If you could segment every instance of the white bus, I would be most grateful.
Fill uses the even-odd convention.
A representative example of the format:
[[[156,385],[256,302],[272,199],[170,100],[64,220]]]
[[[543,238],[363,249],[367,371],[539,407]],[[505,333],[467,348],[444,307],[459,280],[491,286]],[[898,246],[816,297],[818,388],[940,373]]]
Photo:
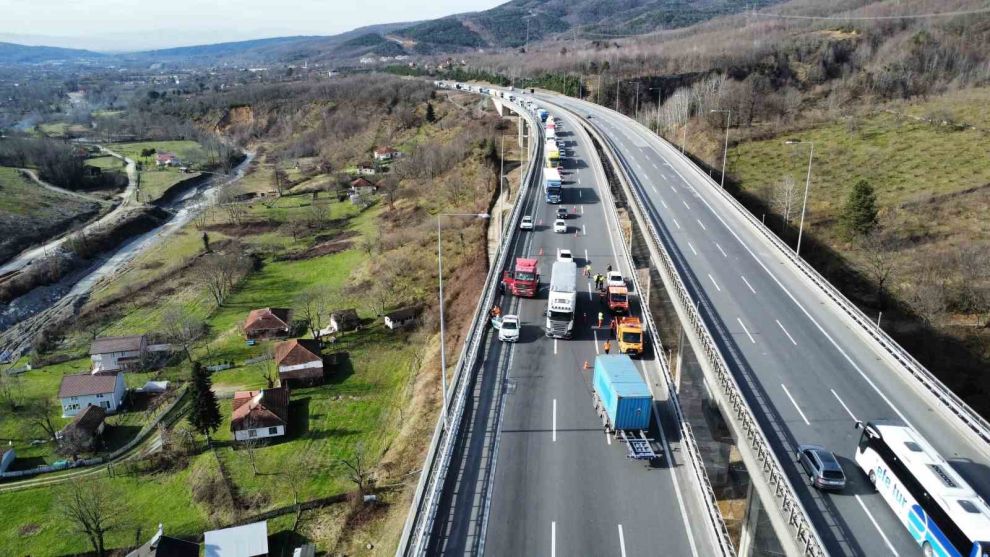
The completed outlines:
[[[921,435],[908,426],[879,422],[856,425],[863,430],[855,456],[855,460],[922,549],[925,556],[968,557],[990,557],[990,507],[956,471],[934,449]]]

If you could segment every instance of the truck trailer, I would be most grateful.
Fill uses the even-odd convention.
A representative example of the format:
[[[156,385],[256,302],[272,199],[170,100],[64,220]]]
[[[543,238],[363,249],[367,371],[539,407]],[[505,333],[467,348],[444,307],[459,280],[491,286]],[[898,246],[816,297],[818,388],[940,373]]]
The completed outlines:
[[[562,202],[562,182],[560,174],[557,168],[544,168],[543,171],[544,180],[545,200],[547,203],[556,204]]]
[[[513,270],[506,270],[503,275],[502,282],[503,287],[516,296],[523,297],[534,297],[538,291],[539,277],[537,268],[538,262],[536,258],[524,258],[520,257],[516,258]]]
[[[560,151],[556,141],[554,140],[547,140],[545,146],[544,151],[547,164],[546,166],[550,168],[556,168],[559,166],[560,158]]]
[[[654,460],[656,455],[645,432],[649,429],[652,416],[653,398],[650,390],[628,355],[597,355],[592,379],[594,404],[607,432],[615,433],[616,437],[627,444],[628,456],[635,459]]]
[[[552,269],[546,316],[546,336],[556,338],[568,338],[572,337],[576,305],[577,291],[576,287],[577,279],[577,265],[573,260],[554,262]]]

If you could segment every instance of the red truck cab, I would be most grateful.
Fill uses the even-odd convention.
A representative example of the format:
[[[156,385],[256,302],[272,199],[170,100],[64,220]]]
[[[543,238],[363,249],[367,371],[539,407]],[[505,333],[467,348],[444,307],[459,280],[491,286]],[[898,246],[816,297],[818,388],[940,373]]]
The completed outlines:
[[[614,313],[628,313],[629,309],[628,289],[626,287],[618,286],[612,286],[607,288],[607,304],[609,309]]]
[[[523,297],[535,297],[538,290],[539,278],[537,267],[538,261],[534,258],[521,258],[516,258],[513,270],[504,270],[502,281],[503,288],[509,290],[513,295]]]

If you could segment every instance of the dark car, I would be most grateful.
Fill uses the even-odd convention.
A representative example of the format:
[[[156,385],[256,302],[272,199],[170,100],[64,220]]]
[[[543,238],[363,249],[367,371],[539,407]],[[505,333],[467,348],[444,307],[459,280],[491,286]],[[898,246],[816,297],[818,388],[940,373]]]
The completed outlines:
[[[569,215],[567,210],[566,207],[558,207],[556,210],[556,218],[559,219],[565,219],[565,220],[569,218]]]
[[[845,487],[846,479],[841,466],[833,453],[824,447],[817,445],[800,445],[797,450],[797,459],[814,487],[823,490],[841,490]]]

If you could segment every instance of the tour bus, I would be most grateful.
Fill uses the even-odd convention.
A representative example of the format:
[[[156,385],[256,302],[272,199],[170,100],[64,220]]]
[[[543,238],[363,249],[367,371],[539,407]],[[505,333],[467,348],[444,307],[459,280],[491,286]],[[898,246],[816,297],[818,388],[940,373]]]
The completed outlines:
[[[863,430],[855,456],[855,460],[922,549],[925,556],[968,557],[990,557],[990,507],[930,444],[910,427],[886,422],[857,423]]]

